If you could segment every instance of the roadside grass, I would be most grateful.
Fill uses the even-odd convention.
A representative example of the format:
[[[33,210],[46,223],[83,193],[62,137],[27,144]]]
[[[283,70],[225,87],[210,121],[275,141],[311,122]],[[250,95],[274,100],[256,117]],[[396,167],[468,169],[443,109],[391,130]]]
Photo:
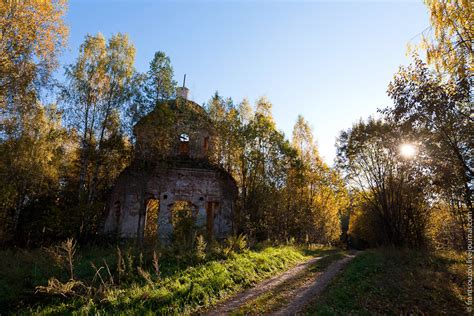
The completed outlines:
[[[0,315],[23,308],[25,306],[31,306],[37,304],[50,304],[56,298],[36,292],[36,286],[46,285],[51,277],[66,281],[69,277],[67,271],[61,266],[62,264],[51,251],[55,246],[46,248],[28,249],[6,249],[0,251]],[[79,247],[74,262],[74,274],[76,279],[92,284],[97,271],[91,266],[101,267],[107,264],[114,273],[117,266],[117,252],[119,246],[122,254],[135,273],[129,273],[121,279],[124,286],[134,282],[144,281],[136,272],[137,266],[151,268],[152,264],[152,253],[156,248],[152,246],[146,246],[139,249],[132,241],[118,246],[107,245]],[[195,261],[169,250],[163,252],[159,259],[159,271],[161,277],[170,277],[197,263]],[[209,256],[209,260],[215,260],[215,257]],[[100,274],[105,277],[104,273]]]
[[[81,313],[107,314],[118,312],[125,314],[188,314],[202,307],[208,306],[229,295],[290,267],[304,260],[305,256],[295,247],[286,246],[267,248],[260,252],[246,251],[240,254],[234,254],[228,260],[212,261],[194,267],[190,267],[180,272],[152,284],[144,284],[134,283],[129,286],[107,291],[106,295],[99,300],[94,300],[82,298],[77,298],[65,303],[61,302],[30,310],[32,314],[47,315],[53,315],[68,314],[74,312]]]
[[[232,315],[257,315],[268,314],[278,310],[288,304],[295,290],[299,289],[302,285],[309,281],[313,280],[315,276],[323,271],[332,263],[344,257],[345,251],[338,249],[328,248],[326,249],[320,249],[306,250],[306,253],[314,257],[323,256],[322,258],[317,261],[299,275],[291,279],[284,282],[272,290],[262,294],[256,298],[248,302],[235,311],[230,314]]]
[[[61,268],[53,255],[45,249],[27,250],[6,250],[0,252],[0,314],[32,314],[39,315],[86,314],[111,314],[119,312],[123,314],[145,314],[152,311],[153,314],[188,314],[213,304],[237,292],[287,269],[311,257],[333,251],[326,247],[274,246],[258,246],[255,250],[231,251],[224,255],[222,250],[216,254],[207,253],[205,260],[198,261],[178,255],[172,251],[162,251],[159,260],[159,271],[155,273],[151,253],[154,249],[138,249],[132,245],[122,245],[121,257],[123,269],[121,277],[117,277],[118,262],[117,248],[113,246],[79,248],[74,265],[74,279],[88,285],[88,293],[82,289],[63,295],[35,293],[35,286],[46,285],[52,276],[63,282],[70,280],[66,269]],[[111,273],[106,273],[105,265],[110,268]]]
[[[466,259],[463,254],[451,251],[425,252],[413,250],[383,249],[367,250],[351,261],[345,269],[305,311],[307,315],[371,315],[375,314],[392,315],[438,315],[442,314],[459,315],[467,314],[465,301],[467,293],[467,272]]]

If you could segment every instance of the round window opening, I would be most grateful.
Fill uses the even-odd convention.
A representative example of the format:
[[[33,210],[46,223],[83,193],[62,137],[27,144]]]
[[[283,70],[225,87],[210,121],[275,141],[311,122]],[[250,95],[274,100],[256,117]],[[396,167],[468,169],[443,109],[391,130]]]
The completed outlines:
[[[179,138],[180,140],[180,142],[189,142],[189,135],[185,133],[182,133]]]

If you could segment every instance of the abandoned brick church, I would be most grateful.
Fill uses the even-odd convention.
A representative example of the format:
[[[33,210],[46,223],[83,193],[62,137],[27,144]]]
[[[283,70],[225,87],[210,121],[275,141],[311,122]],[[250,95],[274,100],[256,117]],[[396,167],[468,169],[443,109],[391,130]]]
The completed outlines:
[[[136,237],[141,238],[145,237],[158,238],[165,243],[169,242],[176,225],[176,215],[184,209],[188,210],[194,227],[203,230],[208,237],[220,239],[233,232],[234,226],[234,204],[237,197],[237,187],[235,181],[230,174],[210,161],[215,133],[211,122],[206,112],[202,107],[188,99],[188,89],[183,86],[177,90],[177,99],[162,102],[150,113],[142,118],[134,127],[134,134],[136,138],[135,158],[129,167],[124,170],[118,178],[109,197],[105,227],[106,233],[116,233],[120,238]]]

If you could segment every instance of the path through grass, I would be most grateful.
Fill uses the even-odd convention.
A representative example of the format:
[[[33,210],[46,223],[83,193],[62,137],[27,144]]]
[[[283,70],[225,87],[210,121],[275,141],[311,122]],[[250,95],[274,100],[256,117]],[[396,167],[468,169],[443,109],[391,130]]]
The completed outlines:
[[[232,313],[230,315],[257,315],[268,314],[278,310],[289,303],[293,296],[294,292],[298,290],[304,283],[312,282],[316,276],[326,269],[330,264],[344,257],[344,251],[337,249],[330,249],[317,253],[313,253],[313,255],[319,254],[325,257],[317,261],[310,267],[299,275],[284,282],[275,288],[267,292],[248,302]]]

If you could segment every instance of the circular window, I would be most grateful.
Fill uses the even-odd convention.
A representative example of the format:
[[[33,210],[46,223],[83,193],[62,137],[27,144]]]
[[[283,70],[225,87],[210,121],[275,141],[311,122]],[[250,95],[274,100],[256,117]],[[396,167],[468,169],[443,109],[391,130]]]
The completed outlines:
[[[185,133],[182,133],[179,138],[180,140],[180,142],[189,142],[189,135]]]

